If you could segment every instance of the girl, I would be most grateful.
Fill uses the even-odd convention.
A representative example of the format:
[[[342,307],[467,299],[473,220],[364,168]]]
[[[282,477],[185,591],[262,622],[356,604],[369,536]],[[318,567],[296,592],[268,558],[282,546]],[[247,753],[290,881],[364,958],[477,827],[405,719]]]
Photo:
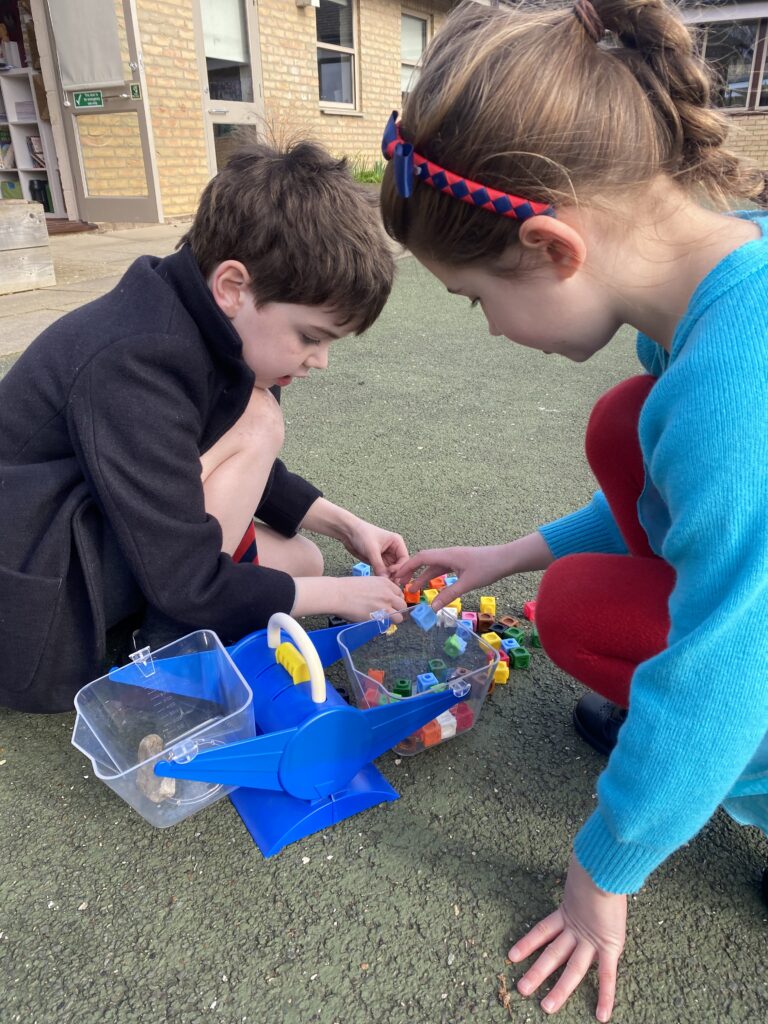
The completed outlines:
[[[508,545],[423,551],[400,564],[397,578],[404,582],[422,565],[419,583],[450,567],[459,577],[435,602],[436,607],[512,573],[546,568],[536,607],[542,644],[556,663],[603,696],[579,708],[579,729],[612,755],[598,785],[599,806],[577,835],[561,906],[514,945],[508,954],[515,963],[544,948],[517,985],[528,996],[560,966],[565,970],[541,1004],[547,1013],[560,1009],[596,959],[599,965],[598,1020],[610,1019],[618,962],[625,939],[626,894],[639,890],[650,873],[698,831],[726,798],[741,820],[768,825],[768,643],[764,630],[768,601],[768,215],[721,215],[698,199],[757,195],[762,183],[723,148],[726,120],[710,106],[710,81],[687,30],[664,0],[581,0],[566,10],[488,8],[472,3],[457,10],[429,49],[401,122],[391,119],[382,144],[389,163],[381,191],[385,225],[449,290],[481,306],[492,332],[534,349],[583,362],[609,342],[624,322],[639,328],[639,354],[648,373],[620,384],[598,402],[588,427],[587,454],[602,489],[587,507]],[[604,700],[629,709],[625,717]]]

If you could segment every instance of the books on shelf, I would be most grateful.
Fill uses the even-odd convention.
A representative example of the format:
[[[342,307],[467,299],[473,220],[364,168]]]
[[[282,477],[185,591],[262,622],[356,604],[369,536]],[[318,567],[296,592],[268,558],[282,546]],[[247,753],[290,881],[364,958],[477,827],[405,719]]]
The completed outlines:
[[[0,199],[22,199],[23,197],[20,182],[17,180],[2,180],[0,183]]]
[[[15,100],[15,119],[18,121],[36,121],[36,113],[34,104],[34,100],[30,98],[31,99]]]
[[[0,126],[0,169],[5,170],[14,169],[16,165],[13,145],[11,140],[10,129],[6,126]]]
[[[27,135],[26,142],[33,167],[38,168],[45,168],[45,157],[42,146],[42,142],[40,136],[34,135]]]
[[[40,203],[46,213],[53,213],[53,208],[52,197],[47,179],[39,179],[31,178],[28,184],[31,201]]]

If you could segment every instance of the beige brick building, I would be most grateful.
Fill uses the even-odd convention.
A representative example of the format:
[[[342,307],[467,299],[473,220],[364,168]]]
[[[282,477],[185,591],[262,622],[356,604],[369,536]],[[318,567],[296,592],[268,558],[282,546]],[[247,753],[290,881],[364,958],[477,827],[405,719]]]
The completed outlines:
[[[8,132],[25,162],[29,136],[41,138],[45,167],[0,168],[0,194],[38,200],[48,187],[49,217],[98,222],[148,222],[191,215],[203,186],[226,158],[243,125],[280,135],[309,134],[362,170],[380,161],[380,137],[388,114],[400,105],[424,47],[444,21],[455,0],[52,0],[0,0],[0,19],[11,44],[2,54],[12,67],[0,70],[0,111],[0,145]],[[718,101],[733,119],[732,146],[768,171],[768,0],[705,3],[686,5],[685,18],[696,26],[705,55],[719,74]]]

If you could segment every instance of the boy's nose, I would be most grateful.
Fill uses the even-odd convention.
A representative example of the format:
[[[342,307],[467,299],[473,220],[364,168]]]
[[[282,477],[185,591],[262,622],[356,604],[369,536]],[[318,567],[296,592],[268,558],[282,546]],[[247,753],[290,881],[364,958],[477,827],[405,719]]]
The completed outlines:
[[[312,354],[311,360],[307,363],[313,368],[324,370],[327,369],[329,358],[329,347],[326,345],[320,345]]]

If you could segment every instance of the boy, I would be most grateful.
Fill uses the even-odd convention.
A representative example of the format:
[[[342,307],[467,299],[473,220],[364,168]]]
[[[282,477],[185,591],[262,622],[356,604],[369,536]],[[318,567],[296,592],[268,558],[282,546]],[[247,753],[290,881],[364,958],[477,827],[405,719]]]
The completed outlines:
[[[395,267],[375,212],[340,163],[315,144],[299,143],[283,151],[259,143],[240,150],[206,188],[192,226],[171,257],[137,259],[112,292],[57,321],[30,346],[0,383],[0,705],[32,712],[69,711],[76,689],[104,671],[106,632],[131,616],[143,617],[139,639],[154,646],[201,627],[212,628],[228,643],[262,626],[275,611],[363,618],[377,608],[404,608],[401,592],[387,577],[387,568],[407,555],[402,539],[339,508],[277,460],[285,430],[279,404],[270,392],[327,365],[330,344],[347,333],[364,331],[377,318],[390,291]],[[322,558],[314,543],[296,534],[300,527],[336,537],[354,556],[372,564],[377,576],[339,579],[324,578]]]

